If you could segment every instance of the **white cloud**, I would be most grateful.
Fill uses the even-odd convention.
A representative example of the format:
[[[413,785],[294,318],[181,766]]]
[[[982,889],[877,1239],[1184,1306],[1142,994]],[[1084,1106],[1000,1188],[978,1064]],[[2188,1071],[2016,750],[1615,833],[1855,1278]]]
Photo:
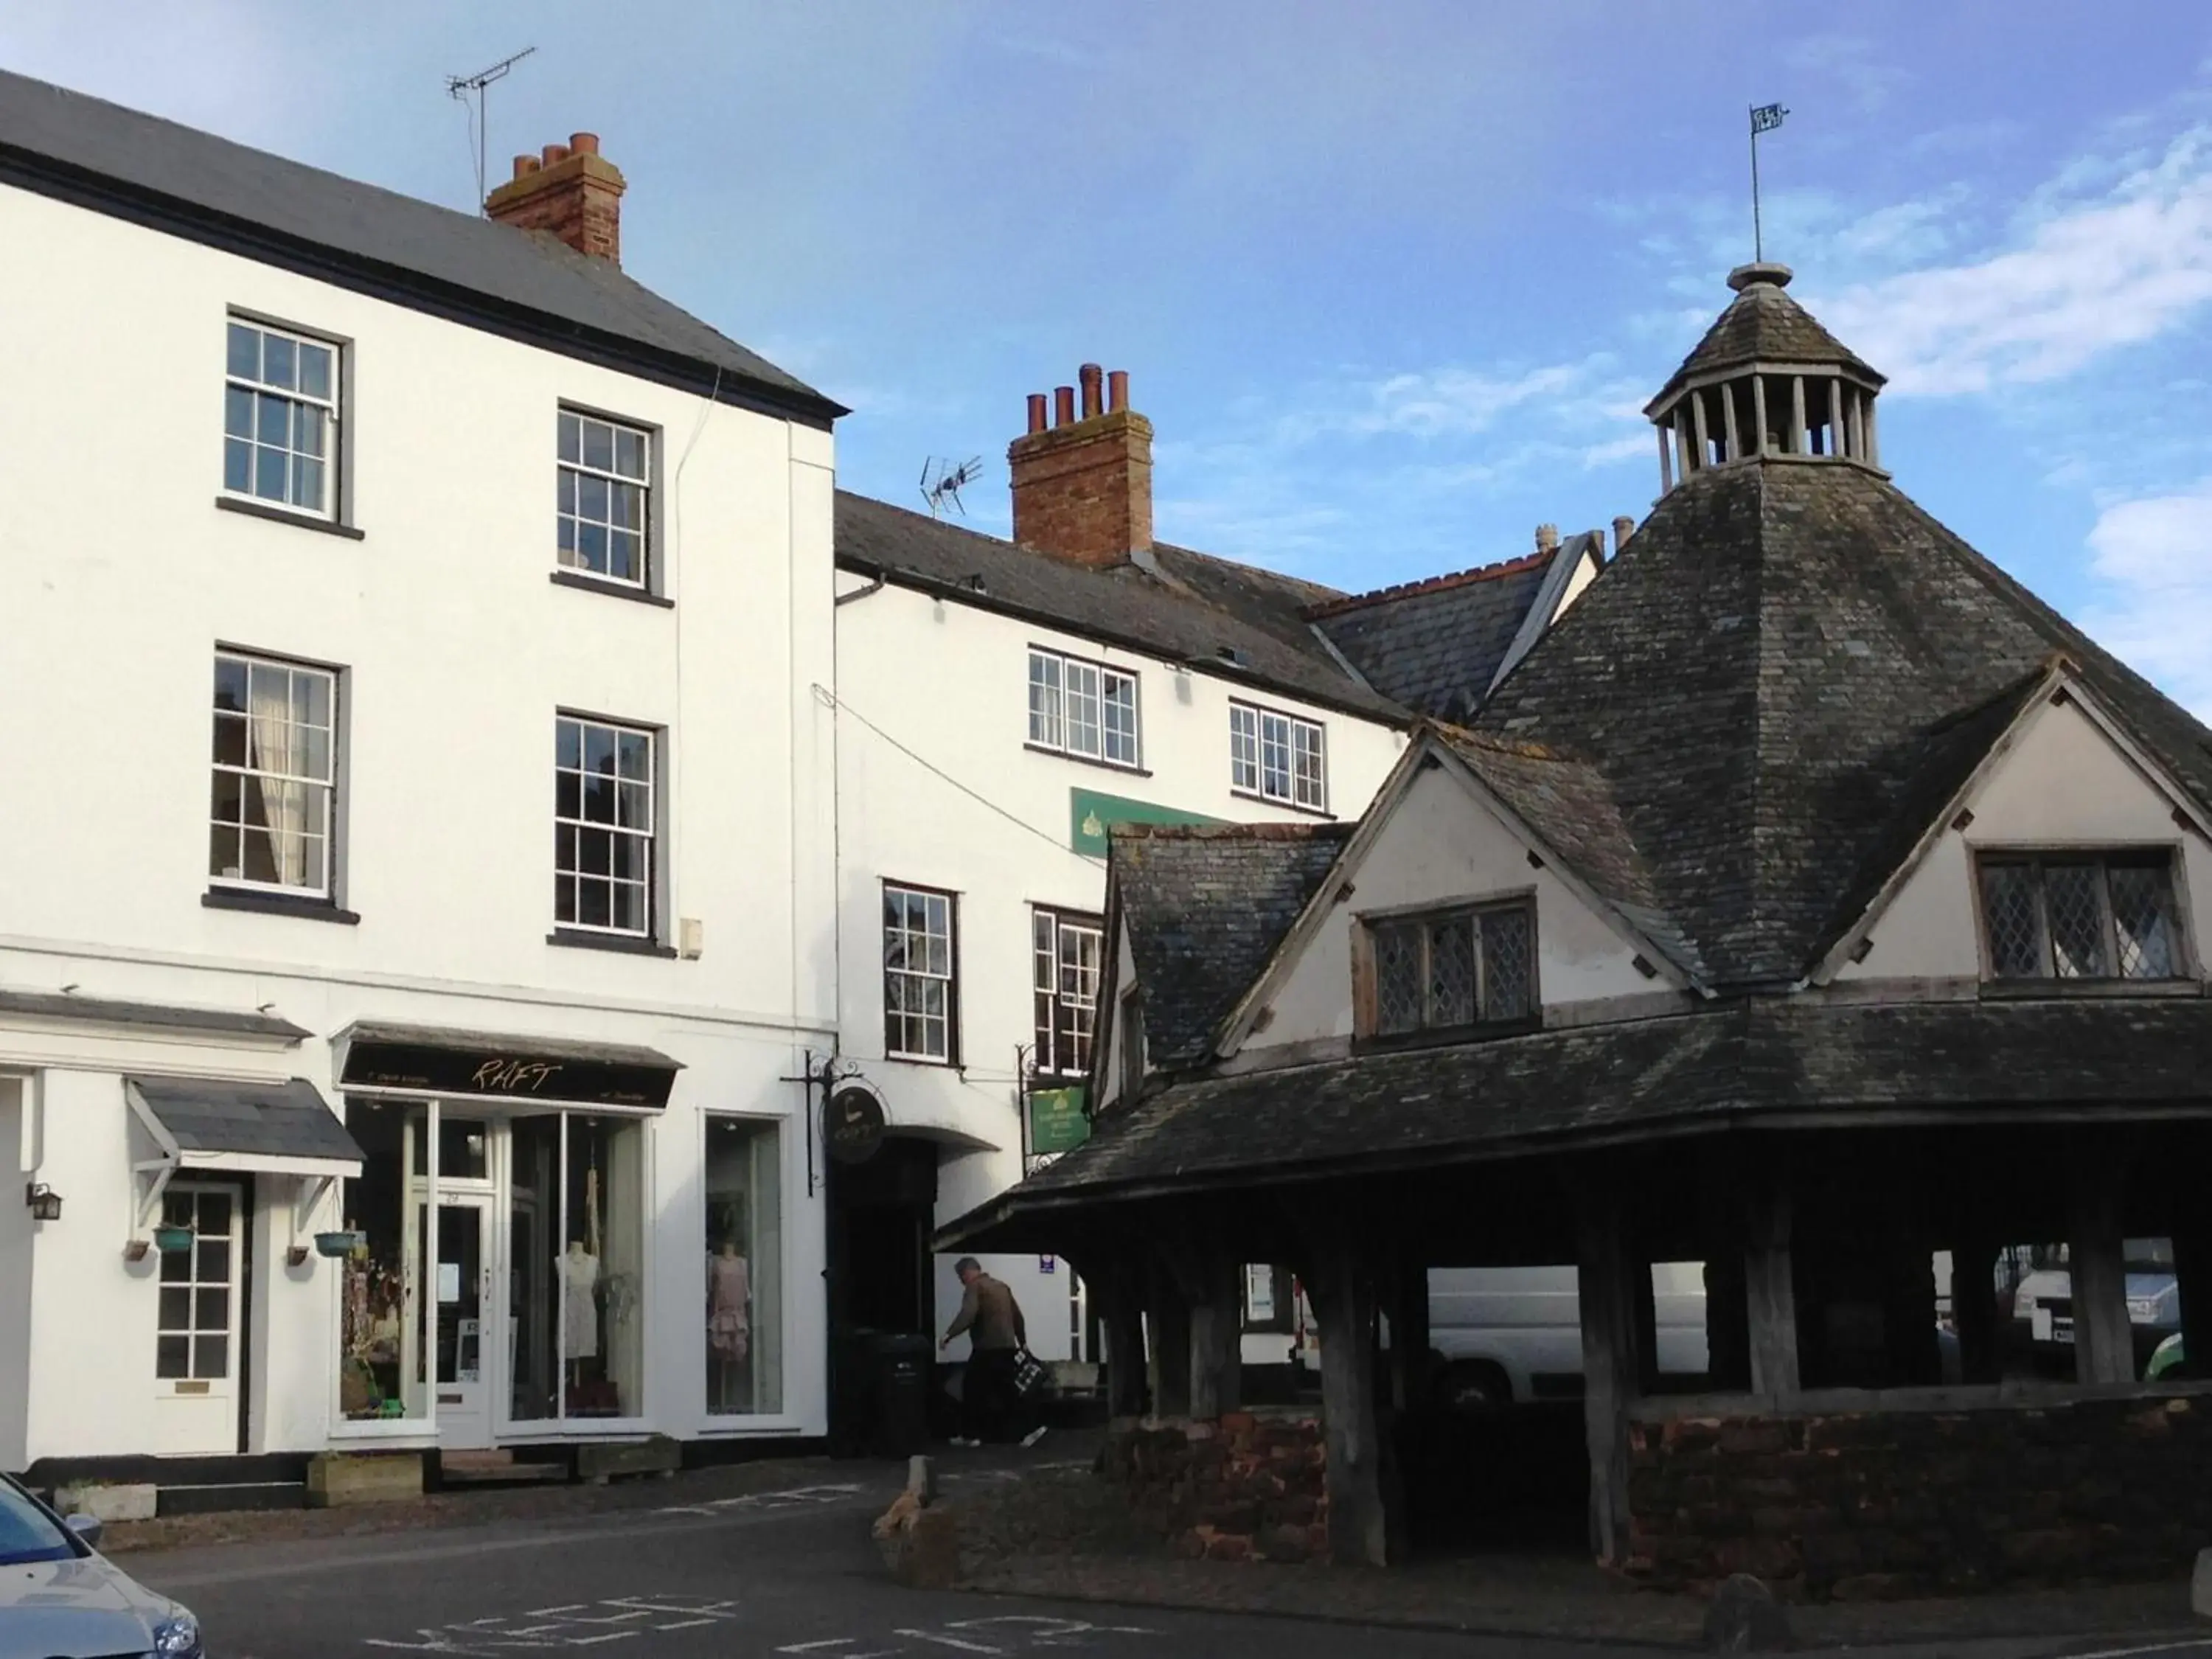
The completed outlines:
[[[2084,620],[2093,635],[2203,717],[2212,715],[2212,477],[2175,494],[2125,501],[2105,508],[2088,536],[2093,569],[2110,587]]]
[[[1368,386],[1323,422],[1356,434],[1399,434],[1420,438],[1461,436],[1488,431],[1502,416],[1579,388],[1588,377],[1588,365],[1559,363],[1504,377],[1456,367],[1396,374]]]
[[[1839,335],[1892,377],[1898,395],[1954,395],[2052,380],[2072,374],[2107,351],[2153,338],[2186,320],[2212,299],[2212,128],[2199,126],[2174,139],[2161,156],[2116,179],[2092,161],[2078,161],[2041,192],[2020,245],[1971,262],[1909,270],[1856,285],[1814,307]]]

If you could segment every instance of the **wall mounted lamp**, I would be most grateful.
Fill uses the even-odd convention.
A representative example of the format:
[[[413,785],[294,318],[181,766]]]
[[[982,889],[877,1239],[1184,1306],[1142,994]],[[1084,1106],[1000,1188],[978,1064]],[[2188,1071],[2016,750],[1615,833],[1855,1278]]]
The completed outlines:
[[[63,1198],[46,1184],[33,1182],[27,1184],[26,1200],[34,1221],[57,1221],[62,1217]]]

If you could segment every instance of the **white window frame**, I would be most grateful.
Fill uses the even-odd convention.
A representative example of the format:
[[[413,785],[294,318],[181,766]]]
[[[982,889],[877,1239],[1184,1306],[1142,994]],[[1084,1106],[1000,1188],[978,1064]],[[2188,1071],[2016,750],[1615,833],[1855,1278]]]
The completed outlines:
[[[1032,907],[1033,1068],[1040,1078],[1072,1079],[1086,1075],[1097,1041],[1098,992],[1103,976],[1103,930],[1102,919],[1096,915],[1040,905]],[[1075,1040],[1081,1058],[1071,1060],[1059,1054],[1060,1015],[1063,1006],[1089,1013],[1087,1027]],[[1079,986],[1084,976],[1083,964],[1067,956],[1071,940],[1086,937],[1091,943],[1088,995],[1066,989],[1072,975]]]
[[[958,924],[957,895],[945,890],[887,879],[882,884],[883,899],[921,900],[924,907],[923,925],[919,933],[901,921],[896,927],[887,915],[881,925],[884,950],[884,1043],[886,1058],[956,1066],[959,1066]],[[927,1013],[925,997],[916,1004],[919,1012],[904,1006],[905,997],[894,998],[894,981],[921,987],[933,983],[944,986],[942,1016]],[[925,1044],[920,1050],[893,1042],[893,1021],[920,1021]],[[928,969],[927,946],[934,940],[943,942],[945,966],[943,973]],[[942,1023],[942,1051],[930,1052],[927,1037],[932,1022]],[[918,940],[924,947],[923,967],[913,968],[913,944]],[[933,911],[942,908],[943,929],[937,928]],[[899,943],[898,965],[893,966],[894,939]]]
[[[1032,645],[1028,654],[1028,745],[1125,770],[1142,769],[1141,689],[1136,672],[1048,647]],[[1126,731],[1115,730],[1123,723],[1109,716],[1126,710]],[[1078,720],[1079,705],[1088,705],[1088,720]]]
[[[226,315],[223,495],[265,508],[335,522],[339,503],[340,424],[345,353],[340,343],[233,312]],[[280,447],[264,441],[260,432],[261,417],[272,402],[286,408],[286,488],[280,496],[265,495],[256,488],[262,453]],[[303,388],[297,369],[301,348],[327,353],[330,360],[327,395]],[[282,340],[293,347],[295,368],[290,385],[266,380],[266,340]],[[255,372],[250,376],[233,365],[234,331],[249,331],[259,337]],[[322,421],[322,453],[319,455],[300,447],[299,410],[319,412]],[[294,500],[293,479],[303,461],[319,466],[319,486],[313,501]],[[233,446],[242,445],[248,462],[244,488],[233,484],[230,475]],[[248,431],[236,432],[238,396],[252,400]]]
[[[1326,732],[1320,722],[1243,701],[1232,700],[1230,708],[1232,793],[1308,811],[1328,813]]]
[[[563,404],[559,409],[556,425],[556,567],[586,579],[645,591],[649,588],[654,550],[652,539],[653,434],[650,428]],[[612,571],[614,540],[617,533],[634,535],[636,541],[635,574],[622,575]],[[606,428],[610,463],[604,467],[587,462],[586,427]],[[584,561],[583,543],[586,530],[598,527],[604,538],[603,555],[608,568],[595,569]],[[623,489],[636,491],[637,522],[633,527],[618,525],[614,504]],[[606,494],[605,514],[585,513],[583,497],[594,483]],[[635,472],[622,470],[623,442],[627,438],[637,444],[637,465]],[[577,434],[572,458],[568,439],[572,422]]]
[[[562,931],[632,939],[653,939],[659,915],[659,774],[663,732],[653,727],[564,710],[556,714],[555,825],[556,927]],[[586,797],[596,773],[589,764],[589,732],[605,732],[613,737],[615,817],[611,820],[588,817]],[[637,927],[615,924],[613,900],[617,886],[641,888],[643,904],[643,921]],[[608,884],[608,923],[582,921],[584,883],[603,881]],[[584,869],[584,836],[603,833],[611,836],[607,872]],[[642,851],[642,877],[614,877],[614,848],[624,844]],[[624,738],[643,738],[645,763],[642,776],[622,770]],[[561,792],[564,778],[576,778],[575,811],[563,812]],[[577,727],[577,764],[567,765],[562,729]],[[564,866],[564,843],[573,849]],[[561,915],[565,894],[570,915]]]
[[[245,668],[250,686],[255,671],[286,675],[286,750],[319,732],[323,738],[321,776],[315,775],[311,755],[300,770],[288,756],[268,757],[256,741],[251,689],[246,709],[234,711],[211,705],[210,779],[238,778],[241,817],[235,822],[216,818],[212,799],[209,807],[210,883],[222,889],[280,894],[310,899],[334,898],[338,801],[339,673],[336,669],[238,650],[220,647],[215,653],[216,666],[231,663]],[[245,877],[245,838],[255,830],[243,817],[247,788],[271,786],[302,788],[322,799],[321,834],[313,836],[304,827],[295,832],[319,845],[319,856],[301,870],[301,881],[259,881]],[[236,830],[239,840],[239,874],[228,874],[216,867],[213,838],[216,830]],[[300,708],[299,690],[302,682],[323,684],[327,725],[294,718]],[[227,719],[236,719],[242,731],[241,762],[224,761],[220,735]],[[274,831],[264,810],[262,833]]]

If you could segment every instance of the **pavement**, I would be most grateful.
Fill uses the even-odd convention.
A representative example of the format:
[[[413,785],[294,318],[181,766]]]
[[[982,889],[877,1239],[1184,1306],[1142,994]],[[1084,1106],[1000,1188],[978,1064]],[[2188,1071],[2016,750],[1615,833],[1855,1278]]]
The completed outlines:
[[[376,1510],[232,1518],[220,1533],[155,1527],[117,1540],[123,1568],[196,1609],[216,1659],[316,1659],[398,1653],[491,1655],[598,1649],[641,1659],[800,1655],[831,1659],[1073,1654],[1309,1659],[1404,1655],[1409,1659],[1647,1659],[1694,1649],[1697,1607],[1672,1597],[1601,1593],[1565,1577],[1547,1594],[1497,1598],[1469,1628],[1468,1601],[1440,1601],[1425,1578],[1224,1564],[1114,1563],[1104,1577],[1045,1574],[1030,1594],[980,1565],[971,1577],[1001,1590],[909,1591],[888,1578],[867,1529],[900,1487],[904,1470],[884,1465],[794,1461],[600,1489],[481,1494]],[[2212,1659],[2212,1626],[2190,1630],[2185,1591],[2163,1586],[2054,1602],[2007,1629],[1929,1615],[1929,1604],[1892,1604],[1857,1624],[1800,1630],[1824,1654],[1881,1650],[1886,1659]],[[1010,1492],[1072,1480],[1071,1461],[1041,1454],[950,1453],[939,1460],[944,1498],[976,1515]],[[1175,1576],[1193,1565],[1215,1569],[1203,1582]]]

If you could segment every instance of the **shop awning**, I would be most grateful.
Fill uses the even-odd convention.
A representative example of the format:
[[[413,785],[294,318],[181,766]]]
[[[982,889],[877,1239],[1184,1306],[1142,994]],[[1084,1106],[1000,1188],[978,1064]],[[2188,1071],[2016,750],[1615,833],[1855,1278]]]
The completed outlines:
[[[312,1177],[358,1176],[364,1154],[310,1081],[296,1078],[283,1083],[247,1083],[200,1078],[126,1077],[126,1096],[171,1169],[287,1174]]]
[[[356,1023],[332,1040],[342,1054],[337,1079],[341,1089],[399,1091],[447,1098],[662,1109],[667,1103],[680,1062],[651,1048],[521,1035],[505,1035],[385,1024]]]

